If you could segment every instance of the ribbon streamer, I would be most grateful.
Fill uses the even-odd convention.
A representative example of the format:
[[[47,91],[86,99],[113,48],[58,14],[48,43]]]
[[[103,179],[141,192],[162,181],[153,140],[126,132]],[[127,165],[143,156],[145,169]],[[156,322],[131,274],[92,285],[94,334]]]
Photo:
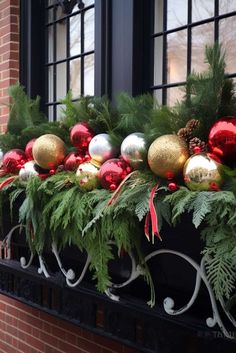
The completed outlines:
[[[4,188],[6,186],[13,182],[17,177],[18,176],[13,176],[9,177],[2,182],[0,184],[0,190]]]
[[[147,214],[145,220],[144,231],[146,238],[147,236],[148,241],[150,241],[150,236],[149,231],[150,225],[150,221],[151,219],[152,237],[152,243],[154,243],[154,236],[157,236],[162,242],[162,239],[159,233],[158,226],[158,220],[156,210],[154,204],[154,200],[155,194],[159,186],[159,182],[157,185],[153,187],[151,193],[149,203],[149,210]]]

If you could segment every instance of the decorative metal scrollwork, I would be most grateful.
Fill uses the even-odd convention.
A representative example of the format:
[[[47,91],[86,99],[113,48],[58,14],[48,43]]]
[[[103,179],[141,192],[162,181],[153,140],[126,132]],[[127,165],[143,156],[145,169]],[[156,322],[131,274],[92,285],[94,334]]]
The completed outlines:
[[[218,307],[220,305],[224,312],[226,317],[233,326],[236,327],[236,321],[227,308],[222,297],[218,302],[216,299],[213,290],[205,272],[205,257],[202,258],[200,264],[187,255],[180,252],[168,249],[161,249],[152,252],[144,258],[144,263],[146,263],[150,260],[161,255],[169,255],[177,257],[188,263],[196,272],[195,286],[191,297],[187,303],[180,308],[176,309],[174,299],[168,296],[163,300],[163,307],[166,313],[172,316],[180,315],[186,312],[190,309],[197,299],[202,284],[203,282],[208,292],[212,310],[212,316],[205,319],[208,327],[212,328],[218,325],[224,336],[230,339],[235,339],[226,328],[221,318]],[[77,279],[74,270],[72,269],[65,270],[60,254],[55,243],[52,243],[51,251],[55,257],[56,261],[61,272],[65,278],[66,284],[70,287],[75,287],[81,283],[90,265],[90,257],[88,254],[83,268]],[[120,297],[113,293],[113,290],[118,290],[128,285],[139,277],[144,275],[143,268],[136,261],[132,251],[128,255],[131,260],[131,270],[129,278],[121,283],[112,283],[110,288],[107,289],[106,294],[112,301],[119,301]],[[22,226],[18,225],[11,229],[11,230],[2,242],[1,248],[6,248],[5,254],[7,254],[6,259],[10,259],[11,238],[14,232]],[[38,273],[43,275],[47,278],[51,277],[49,272],[48,272],[45,260],[42,255],[38,255],[39,264]],[[27,269],[31,266],[34,256],[32,252],[31,252],[28,262],[25,257],[20,257],[20,264],[23,269]]]

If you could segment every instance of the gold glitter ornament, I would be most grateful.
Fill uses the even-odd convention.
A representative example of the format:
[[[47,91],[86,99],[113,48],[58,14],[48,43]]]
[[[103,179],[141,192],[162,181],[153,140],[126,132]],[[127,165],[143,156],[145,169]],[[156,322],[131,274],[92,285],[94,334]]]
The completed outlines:
[[[95,189],[99,187],[100,186],[100,182],[98,177],[100,166],[97,162],[95,163],[94,164],[92,159],[91,161],[80,164],[76,172],[76,176],[78,177],[78,182],[80,186],[80,188],[86,191],[90,191]]]
[[[37,165],[38,164],[41,168],[48,169],[54,169],[64,160],[66,152],[65,149],[65,145],[62,139],[55,135],[51,134],[46,134],[41,136],[35,141],[35,142],[32,149],[33,157]]]
[[[189,157],[188,147],[184,140],[180,137],[176,135],[172,134],[168,134],[159,137],[153,142],[149,148],[148,153],[148,162],[149,166],[153,173],[160,177],[167,179],[170,179],[176,176],[181,172],[186,161]]]
[[[220,166],[222,165],[208,155],[204,153],[200,153],[192,156],[187,160],[184,166],[183,174],[185,183],[188,188],[193,191],[211,191],[209,190],[218,191],[223,181],[220,172]]]

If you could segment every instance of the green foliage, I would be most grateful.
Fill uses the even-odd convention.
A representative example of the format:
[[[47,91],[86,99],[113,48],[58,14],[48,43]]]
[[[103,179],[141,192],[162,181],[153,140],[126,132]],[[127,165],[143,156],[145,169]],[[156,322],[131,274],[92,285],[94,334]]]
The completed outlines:
[[[119,254],[124,250],[133,253],[150,287],[151,295],[150,305],[154,305],[155,294],[151,276],[142,254],[143,222],[148,211],[151,193],[154,186],[160,181],[160,186],[155,194],[154,203],[157,212],[159,231],[165,223],[174,226],[180,221],[182,216],[187,213],[191,216],[193,225],[201,230],[201,236],[205,243],[204,253],[206,260],[206,268],[208,277],[218,298],[230,298],[235,289],[236,279],[236,171],[227,167],[222,167],[222,174],[225,181],[222,192],[192,191],[182,186],[177,191],[170,193],[166,186],[166,182],[158,180],[148,169],[133,173],[115,196],[107,190],[99,189],[88,192],[81,189],[75,173],[69,172],[58,173],[43,181],[36,177],[31,178],[26,184],[17,179],[0,191],[0,222],[4,216],[4,208],[7,203],[11,215],[19,212],[19,221],[26,227],[26,236],[32,251],[39,254],[54,241],[60,250],[67,246],[74,245],[89,255],[93,277],[97,282],[97,288],[104,292],[110,284],[109,263],[114,257],[114,244]],[[225,78],[225,60],[221,48],[218,44],[206,48],[206,60],[208,71],[200,74],[192,73],[187,80],[185,99],[172,107],[158,106],[150,95],[131,97],[126,93],[122,93],[117,99],[116,107],[105,97],[83,97],[75,102],[70,91],[62,102],[64,106],[64,118],[59,122],[47,122],[40,110],[40,98],[31,99],[26,96],[22,87],[18,84],[9,88],[12,99],[10,116],[7,133],[0,136],[0,147],[4,152],[13,148],[24,148],[27,142],[46,133],[55,134],[64,140],[69,150],[73,150],[70,141],[70,130],[77,122],[87,122],[96,134],[105,132],[109,133],[113,143],[119,145],[128,134],[135,132],[143,132],[148,145],[160,135],[176,133],[192,118],[199,119],[201,124],[195,136],[206,139],[213,123],[222,116],[235,115],[236,109],[236,100],[233,81]]]
[[[202,253],[206,256],[206,267],[208,277],[218,298],[224,297],[229,298],[236,286],[236,200],[234,193],[230,191],[208,192],[194,192],[184,188],[179,188],[181,189],[166,197],[164,201],[169,203],[172,208],[172,222],[175,224],[185,212],[192,212],[192,221],[196,228],[200,226],[204,222],[204,227],[201,232],[202,237],[205,242],[206,246]]]
[[[189,117],[199,119],[201,124],[198,133],[203,140],[207,140],[208,136],[209,130],[216,120],[223,116],[235,114],[236,108],[236,102],[234,94],[234,85],[232,79],[225,79],[225,55],[220,45],[216,43],[213,47],[206,47],[205,55],[208,66],[208,71],[200,74],[194,73],[188,76],[186,87],[186,97],[183,106],[188,114]]]

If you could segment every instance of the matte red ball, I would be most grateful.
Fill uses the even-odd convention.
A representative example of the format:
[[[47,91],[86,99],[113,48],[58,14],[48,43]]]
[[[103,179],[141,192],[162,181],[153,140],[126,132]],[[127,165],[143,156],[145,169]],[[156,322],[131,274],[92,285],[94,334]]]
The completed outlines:
[[[236,117],[224,117],[216,122],[212,127],[209,134],[209,142],[208,140],[209,147],[213,154],[217,155],[222,161],[227,163],[231,163],[236,161]]]
[[[29,161],[35,159],[33,158],[32,149],[34,144],[36,140],[36,138],[35,138],[31,140],[27,143],[27,144],[25,148],[25,152],[26,156]]]
[[[81,154],[72,152],[67,155],[64,161],[64,170],[69,171],[73,171],[77,170],[78,166],[84,162],[84,154]]]
[[[106,161],[101,167],[99,171],[99,178],[101,182],[102,187],[109,190],[113,191],[118,187],[121,182],[132,170],[131,166],[128,163],[121,159],[111,159],[107,161]]]
[[[9,151],[4,155],[3,160],[3,168],[6,173],[17,174],[19,171],[28,160],[24,151],[19,149],[14,149]]]
[[[88,146],[91,140],[94,136],[95,135],[93,131],[86,122],[82,122],[75,125],[71,130],[70,134],[70,138],[72,145],[79,149],[83,150],[87,150],[88,148]]]

